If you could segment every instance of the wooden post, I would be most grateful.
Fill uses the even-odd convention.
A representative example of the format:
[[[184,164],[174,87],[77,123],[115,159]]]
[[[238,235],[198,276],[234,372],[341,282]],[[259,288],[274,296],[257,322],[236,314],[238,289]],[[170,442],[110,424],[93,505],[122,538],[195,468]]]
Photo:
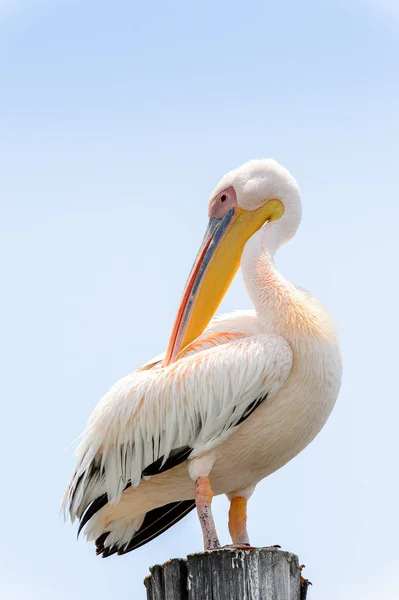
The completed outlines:
[[[251,550],[224,549],[214,551],[189,555],[186,560],[180,559],[173,559],[162,565],[157,565],[150,568],[150,574],[144,581],[147,591],[147,600],[305,600],[308,586],[307,582],[301,584],[301,571],[297,556],[291,553],[263,548]]]

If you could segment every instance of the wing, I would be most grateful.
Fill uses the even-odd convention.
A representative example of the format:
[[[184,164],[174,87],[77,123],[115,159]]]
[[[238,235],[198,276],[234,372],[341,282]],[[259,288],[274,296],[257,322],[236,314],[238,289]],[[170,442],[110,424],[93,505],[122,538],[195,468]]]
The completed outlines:
[[[91,417],[78,452],[78,464],[64,498],[64,506],[69,508],[71,518],[81,517],[86,509],[90,510],[101,497],[116,505],[126,487],[139,485],[141,478],[162,472],[187,459],[203,455],[225,440],[253,411],[265,397],[274,395],[286,380],[292,366],[292,352],[285,340],[277,335],[255,335],[247,338],[238,332],[224,332],[219,329],[212,334],[204,332],[203,351],[191,347],[181,359],[167,367],[137,371],[116,383],[100,402]]]

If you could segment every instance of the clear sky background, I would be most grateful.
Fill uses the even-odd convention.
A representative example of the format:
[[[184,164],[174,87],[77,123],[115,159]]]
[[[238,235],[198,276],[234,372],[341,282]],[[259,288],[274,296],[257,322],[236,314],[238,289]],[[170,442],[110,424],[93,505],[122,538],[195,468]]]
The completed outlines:
[[[103,560],[59,518],[59,502],[74,465],[72,441],[80,434],[93,407],[113,382],[165,348],[183,286],[207,222],[206,201],[221,175],[252,157],[274,157],[294,173],[303,191],[304,221],[296,238],[277,255],[277,266],[285,276],[313,291],[329,308],[341,333],[345,370],[338,406],[321,434],[299,457],[259,485],[250,505],[249,527],[254,545],[278,544],[298,554],[313,585],[309,600],[391,600],[398,598],[398,382],[399,60],[399,5],[397,0],[263,1],[79,1],[0,1],[0,128],[1,394],[1,498],[0,597],[9,600],[145,599],[142,580],[151,564],[201,549],[202,539],[195,513],[152,543],[124,557]],[[239,275],[221,309],[251,308]],[[215,500],[215,514],[222,541],[227,544],[227,499]]]

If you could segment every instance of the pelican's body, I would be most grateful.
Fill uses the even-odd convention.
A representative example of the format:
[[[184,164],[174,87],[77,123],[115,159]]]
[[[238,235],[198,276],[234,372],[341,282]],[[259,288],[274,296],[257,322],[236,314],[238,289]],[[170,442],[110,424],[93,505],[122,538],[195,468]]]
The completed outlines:
[[[241,509],[259,481],[282,466],[301,451],[320,431],[334,406],[340,386],[341,360],[335,331],[326,312],[310,294],[286,281],[275,268],[273,258],[275,250],[296,233],[301,213],[298,187],[288,172],[273,161],[251,161],[223,178],[211,197],[209,229],[188,282],[166,355],[155,359],[114,385],[94,411],[78,452],[79,464],[64,498],[72,516],[81,518],[89,539],[97,540],[98,552],[106,556],[115,552],[124,553],[153,538],[182,517],[197,504],[207,550],[219,545],[210,510],[211,494],[227,494],[232,502],[230,528],[234,544],[249,544]],[[226,288],[218,274],[226,254],[217,253],[224,243],[231,255],[238,254],[245,284],[255,309],[219,317],[206,326]],[[227,272],[227,286],[238,266],[235,258],[234,267]],[[213,305],[209,299],[214,292],[217,297]],[[236,253],[235,238],[241,246]],[[251,230],[244,235],[245,226]]]

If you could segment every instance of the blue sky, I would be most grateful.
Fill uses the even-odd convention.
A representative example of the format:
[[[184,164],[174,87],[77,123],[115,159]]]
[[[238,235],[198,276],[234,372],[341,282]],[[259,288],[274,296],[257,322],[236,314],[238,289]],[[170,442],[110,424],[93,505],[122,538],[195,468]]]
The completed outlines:
[[[0,247],[2,282],[1,306],[2,422],[2,542],[0,546],[0,595],[8,600],[55,600],[120,597],[145,598],[142,580],[151,564],[200,549],[202,537],[194,514],[149,545],[119,559],[100,560],[85,541],[76,542],[76,530],[59,519],[59,501],[74,464],[71,445],[100,397],[113,382],[165,347],[185,279],[206,225],[206,200],[223,173],[252,157],[274,157],[291,170],[303,189],[304,221],[296,238],[277,255],[277,265],[285,276],[313,291],[330,308],[341,334],[346,375],[337,407],[323,432],[299,457],[259,485],[250,505],[249,526],[254,545],[277,543],[299,555],[313,584],[311,600],[392,600],[397,597],[398,397],[397,387],[398,207],[399,7],[395,0],[304,2],[145,2],[12,1],[0,2]],[[251,307],[239,275],[222,305],[223,310]],[[215,513],[222,540],[227,542],[227,500],[215,500]]]

